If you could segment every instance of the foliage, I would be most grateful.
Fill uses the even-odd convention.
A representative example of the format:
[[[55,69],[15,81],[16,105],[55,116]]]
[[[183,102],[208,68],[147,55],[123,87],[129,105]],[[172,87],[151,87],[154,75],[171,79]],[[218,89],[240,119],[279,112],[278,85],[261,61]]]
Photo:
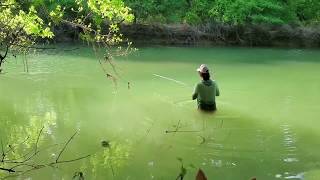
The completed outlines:
[[[234,24],[287,24],[318,23],[320,18],[320,1],[316,0],[289,0],[291,1],[283,0],[169,0],[125,0],[126,5],[131,7],[137,19],[137,22],[142,22],[153,23],[157,22],[164,23],[179,23],[186,22],[192,24],[201,24],[209,22],[218,22]]]
[[[247,22],[261,23],[270,23],[281,24],[284,22],[281,15],[283,8],[277,0],[239,0],[235,1],[231,0],[216,0],[215,5],[210,11],[210,15],[215,18],[219,21],[224,22],[235,24],[243,24]]]
[[[130,0],[125,0],[126,5],[132,8],[134,14],[136,18],[136,22],[154,22],[169,23],[178,22],[183,18],[185,10],[188,6],[187,1],[183,0]]]
[[[128,41],[128,49],[118,48],[114,50],[113,46],[123,43],[125,40],[120,31],[119,25],[122,23],[129,23],[133,21],[134,17],[130,8],[126,7],[122,0],[63,0],[59,1],[47,0],[36,0],[32,1],[14,0],[1,1],[0,26],[0,41],[2,44],[1,50],[5,53],[1,54],[0,68],[9,51],[16,50],[17,53],[26,52],[36,43],[37,38],[52,38],[54,34],[51,30],[58,26],[62,26],[66,25],[71,26],[77,31],[81,39],[91,44],[94,50],[101,49],[104,51],[103,55],[104,62],[112,65],[111,60],[114,55],[125,55],[130,51],[135,49],[130,48],[131,43]],[[108,77],[115,80],[115,76],[110,73],[105,72]],[[103,62],[99,59],[100,64],[103,66]]]
[[[24,52],[28,51],[30,46],[34,45],[38,37],[39,38],[52,38],[53,34],[50,28],[50,24],[45,24],[43,20],[37,15],[37,12],[34,6],[30,6],[26,11],[22,10],[19,3],[14,0],[2,0],[0,6],[0,49],[0,68],[3,63],[9,52],[9,49],[12,53],[17,52]]]
[[[104,55],[104,59],[109,59],[112,55],[110,47],[127,41],[120,32],[120,23],[129,23],[133,21],[137,23],[178,23],[201,24],[213,22],[218,22],[238,25],[255,24],[296,24],[300,25],[319,24],[320,20],[320,1],[316,0],[210,0],[61,0],[57,1],[51,0],[35,0],[31,1],[19,0],[0,0],[0,68],[9,52],[13,54],[18,53],[27,53],[38,39],[50,39],[54,37],[53,30],[56,26],[61,26],[66,25],[73,26],[78,33],[80,38],[90,43],[94,43],[102,45],[105,50]],[[127,54],[119,51],[115,54]]]
[[[299,21],[303,22],[306,24],[315,24],[320,23],[320,1],[318,0],[300,0],[298,1],[297,2],[297,15],[299,19]]]

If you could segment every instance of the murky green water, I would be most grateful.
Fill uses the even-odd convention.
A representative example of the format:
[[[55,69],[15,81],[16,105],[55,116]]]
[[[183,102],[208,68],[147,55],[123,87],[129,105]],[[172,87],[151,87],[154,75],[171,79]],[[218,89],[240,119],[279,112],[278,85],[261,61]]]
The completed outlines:
[[[9,156],[17,158],[34,149],[39,130],[44,126],[43,133],[38,142],[39,153],[28,165],[47,164],[56,160],[64,145],[74,132],[79,131],[62,154],[59,160],[71,160],[89,154],[93,155],[83,160],[55,165],[31,171],[20,177],[35,179],[71,179],[76,172],[83,172],[86,179],[110,179],[123,180],[160,179],[167,180],[176,178],[180,172],[181,164],[176,158],[181,158],[187,171],[185,179],[194,179],[198,168],[203,169],[209,179],[234,180],[246,180],[256,176],[258,180],[287,179],[297,179],[316,180],[320,179],[320,103],[320,50],[225,48],[193,48],[159,47],[140,48],[139,52],[116,62],[117,69],[121,78],[116,85],[105,77],[97,61],[89,48],[82,47],[78,50],[55,53],[42,53],[29,57],[30,73],[23,73],[23,62],[14,60],[6,64],[5,74],[0,75],[0,134],[5,150],[8,144],[14,147],[14,152]],[[198,82],[199,78],[195,70],[202,63],[206,63],[213,70],[222,94],[218,99],[218,112],[214,114],[202,114],[196,110],[196,104],[190,100],[194,84]],[[110,142],[110,148],[105,148],[100,145],[103,140]],[[29,166],[15,168],[25,171]],[[179,82],[164,79],[158,76],[170,78]],[[9,174],[0,172],[3,177]],[[10,163],[4,167],[13,167]]]

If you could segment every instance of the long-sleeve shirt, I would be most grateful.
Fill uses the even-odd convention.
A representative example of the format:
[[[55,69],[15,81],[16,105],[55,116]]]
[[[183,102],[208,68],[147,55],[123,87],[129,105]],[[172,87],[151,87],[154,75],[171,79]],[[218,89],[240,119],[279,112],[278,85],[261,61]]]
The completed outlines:
[[[215,97],[220,95],[219,89],[217,84],[216,82],[210,79],[208,80],[204,80],[196,84],[192,98],[193,100],[197,99],[198,104],[208,104],[208,105],[216,103],[215,102]]]

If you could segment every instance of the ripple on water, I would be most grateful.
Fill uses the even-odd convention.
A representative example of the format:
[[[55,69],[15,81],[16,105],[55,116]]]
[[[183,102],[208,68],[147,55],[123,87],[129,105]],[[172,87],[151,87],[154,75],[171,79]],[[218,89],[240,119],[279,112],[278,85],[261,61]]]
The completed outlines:
[[[283,141],[282,143],[284,147],[284,157],[282,158],[283,162],[288,163],[300,162],[299,161],[299,160],[296,153],[295,152],[297,151],[296,142],[296,135],[293,131],[290,125],[284,124],[286,125],[281,125],[281,127],[283,134]]]
[[[224,167],[228,168],[232,168],[237,166],[237,162],[233,161],[226,160],[220,159],[205,159],[203,163],[202,161],[202,165],[205,166],[212,166],[216,168],[220,168]]]
[[[288,179],[297,180],[303,180],[305,179],[304,176],[305,173],[303,172],[297,174],[293,174],[288,172],[283,173],[285,174],[276,174],[275,177],[278,178]]]

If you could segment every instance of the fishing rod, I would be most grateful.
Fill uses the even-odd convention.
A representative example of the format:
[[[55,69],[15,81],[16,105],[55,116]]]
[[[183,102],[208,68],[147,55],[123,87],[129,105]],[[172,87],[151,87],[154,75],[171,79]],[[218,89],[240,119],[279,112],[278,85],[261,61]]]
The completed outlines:
[[[168,77],[157,74],[152,74],[153,76],[163,79],[170,81],[183,86],[188,87],[192,87],[184,82]],[[193,101],[189,98],[184,98],[184,99],[172,102],[174,103],[172,104],[177,104],[186,102],[191,101],[189,102]]]
[[[170,81],[183,86],[191,88],[193,87],[191,86],[188,84],[187,84],[184,82],[174,79],[170,77],[165,76],[157,74],[152,74],[153,76],[163,79]],[[194,101],[189,98],[185,98],[187,99],[184,99],[172,102],[175,104],[183,103],[187,102],[191,102]],[[223,101],[218,102],[222,104],[228,104]],[[128,86],[129,88],[129,83]]]
[[[174,82],[181,85],[188,87],[192,87],[191,86],[181,81],[168,77],[157,74],[152,74],[152,75],[157,77],[160,78],[170,81]]]
[[[194,101],[190,98],[187,99],[185,99],[172,102],[175,104],[177,104],[189,102],[193,102]]]

